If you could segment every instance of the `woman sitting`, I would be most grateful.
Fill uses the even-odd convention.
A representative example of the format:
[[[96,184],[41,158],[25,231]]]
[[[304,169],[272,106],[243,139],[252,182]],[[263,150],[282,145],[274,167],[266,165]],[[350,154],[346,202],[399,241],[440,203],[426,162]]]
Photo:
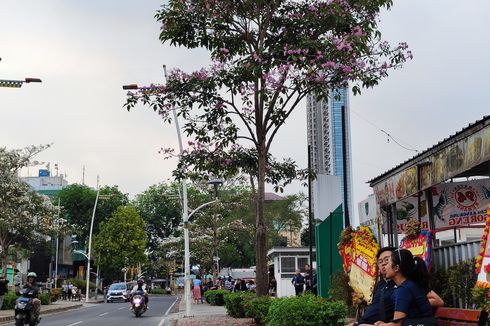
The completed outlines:
[[[426,266],[424,260],[418,257],[414,257],[410,251],[405,249],[396,249],[391,256],[391,262],[385,265],[386,278],[395,281],[396,288],[393,294],[392,299],[395,305],[393,320],[387,323],[380,321],[375,323],[376,326],[422,325],[427,326],[438,325],[434,317],[432,308],[426,294],[430,292],[429,283],[429,274]]]

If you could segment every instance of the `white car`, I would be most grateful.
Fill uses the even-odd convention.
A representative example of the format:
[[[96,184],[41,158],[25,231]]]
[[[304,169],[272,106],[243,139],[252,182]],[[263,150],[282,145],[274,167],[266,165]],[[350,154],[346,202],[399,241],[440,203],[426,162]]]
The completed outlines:
[[[107,294],[107,302],[118,301],[129,301],[128,295],[129,293],[126,283],[113,283],[109,288]]]

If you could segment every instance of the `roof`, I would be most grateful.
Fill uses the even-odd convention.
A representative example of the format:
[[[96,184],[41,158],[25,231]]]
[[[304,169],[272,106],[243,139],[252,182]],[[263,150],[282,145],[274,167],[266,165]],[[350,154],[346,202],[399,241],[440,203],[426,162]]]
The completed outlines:
[[[284,197],[281,196],[274,193],[268,192],[266,192],[265,195],[265,201],[277,201],[284,200]]]
[[[304,255],[309,253],[309,247],[274,247],[267,252],[267,256],[275,256],[280,254],[299,255]],[[314,246],[311,251],[316,252],[316,248]]]
[[[472,133],[473,129],[478,130],[489,124],[490,124],[490,116],[484,116],[482,119],[478,120],[452,135],[444,139],[431,147],[400,164],[376,177],[368,181],[371,187],[384,179],[393,175],[407,167],[416,163],[423,160],[432,154],[458,141]]]

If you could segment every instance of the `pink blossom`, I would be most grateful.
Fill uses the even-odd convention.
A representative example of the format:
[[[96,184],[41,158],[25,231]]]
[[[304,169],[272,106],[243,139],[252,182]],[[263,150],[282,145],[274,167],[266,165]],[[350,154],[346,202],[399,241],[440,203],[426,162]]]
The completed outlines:
[[[220,51],[226,55],[227,54],[229,54],[229,50],[226,48],[220,48]]]
[[[346,73],[350,73],[354,70],[352,68],[348,66],[344,66],[342,69],[343,72]]]

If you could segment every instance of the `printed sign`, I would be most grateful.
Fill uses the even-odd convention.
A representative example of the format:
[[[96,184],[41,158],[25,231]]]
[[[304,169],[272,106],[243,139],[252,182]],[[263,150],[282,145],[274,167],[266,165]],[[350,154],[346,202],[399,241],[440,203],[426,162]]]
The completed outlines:
[[[428,157],[424,165],[420,165],[419,169],[420,179],[420,190],[426,189],[435,184],[443,182],[490,159],[490,125],[444,148]],[[417,166],[413,165],[408,167],[404,170],[392,176],[373,186],[377,204],[382,207],[413,195],[418,191],[417,186]]]
[[[435,228],[437,231],[455,227],[459,227],[477,224],[484,224],[486,219],[486,208],[490,201],[490,179],[481,179],[477,180],[454,183],[445,183],[432,188]],[[396,221],[398,233],[404,233],[407,221],[412,217],[418,217],[418,199],[415,195],[396,202]],[[427,202],[423,194],[420,199],[421,205],[421,229],[425,230],[429,229]],[[386,233],[385,228],[382,232]]]
[[[348,262],[344,261],[344,268],[347,262],[350,266],[348,270],[349,279],[349,283],[355,292],[362,294],[362,296],[369,304],[371,301],[371,296],[377,274],[376,254],[379,249],[379,245],[374,237],[370,228],[362,225],[359,230],[353,232],[351,242],[351,253],[348,258]]]
[[[399,247],[405,249],[409,250],[415,256],[422,258],[425,262],[428,268],[430,269],[431,244],[431,235],[430,231],[425,230],[420,233],[416,238],[412,238],[410,239],[406,237],[402,239]]]

